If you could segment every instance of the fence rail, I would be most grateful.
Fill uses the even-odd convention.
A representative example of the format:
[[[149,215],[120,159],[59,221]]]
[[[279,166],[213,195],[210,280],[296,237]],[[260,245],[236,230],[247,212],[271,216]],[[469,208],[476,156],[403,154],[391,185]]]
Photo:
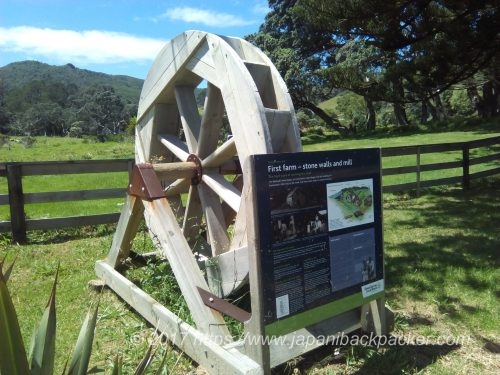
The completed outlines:
[[[405,190],[417,190],[418,194],[421,188],[443,185],[448,185],[460,183],[464,189],[469,189],[471,179],[481,178],[494,175],[500,173],[500,164],[493,166],[485,166],[486,169],[471,173],[470,166],[498,162],[500,158],[500,137],[493,137],[484,139],[465,142],[460,142],[424,145],[394,147],[382,148],[382,158],[413,155],[415,156],[415,165],[383,168],[382,175],[387,176],[412,173],[415,174],[415,180],[411,182],[383,186],[383,192],[395,192]],[[447,161],[435,163],[423,164],[420,157],[424,154],[453,152],[460,151],[461,155],[460,160]],[[422,179],[422,173],[426,172],[455,169],[456,168],[461,168],[461,174],[455,176],[425,180]],[[493,150],[491,154],[475,157],[471,157],[471,150],[488,147],[497,146],[498,150]]]
[[[119,213],[113,213],[57,218],[29,219],[25,218],[25,205],[36,203],[78,201],[124,197],[125,188],[105,188],[86,190],[23,193],[22,178],[28,176],[77,174],[90,173],[131,172],[134,163],[132,159],[111,160],[32,162],[17,162],[0,164],[0,177],[6,177],[8,188],[8,194],[0,195],[0,206],[10,206],[10,221],[0,221],[0,232],[12,232],[13,240],[20,243],[25,242],[27,230],[51,229],[118,222]],[[415,190],[420,194],[420,189],[439,185],[462,184],[463,189],[468,189],[472,179],[500,174],[500,136],[485,139],[463,142],[382,148],[383,165],[390,158],[405,156],[415,156],[414,163],[410,165],[386,167],[382,169],[382,176],[410,175],[415,177],[411,182],[383,185],[383,193],[407,190]],[[422,163],[422,155],[432,153],[443,153],[460,151],[460,159],[426,164]],[[422,174],[426,172],[452,170],[450,169],[461,169],[461,174],[427,180],[422,179]],[[488,147],[491,151],[486,155],[471,157],[471,150]],[[481,170],[471,173],[471,166],[481,165]]]
[[[21,162],[5,163],[0,165],[0,177],[7,177],[8,195],[0,195],[0,205],[9,205],[10,211],[10,221],[0,221],[0,232],[12,232],[13,240],[21,243],[26,241],[26,232],[29,230],[54,229],[90,225],[104,224],[117,222],[120,213],[111,213],[69,217],[34,219],[25,218],[25,204],[92,200],[124,197],[126,187],[120,188],[62,191],[27,193],[23,192],[22,178],[28,176],[59,175],[93,173],[126,172],[131,173],[134,162],[132,159],[117,159],[115,160],[66,161],[40,162]]]

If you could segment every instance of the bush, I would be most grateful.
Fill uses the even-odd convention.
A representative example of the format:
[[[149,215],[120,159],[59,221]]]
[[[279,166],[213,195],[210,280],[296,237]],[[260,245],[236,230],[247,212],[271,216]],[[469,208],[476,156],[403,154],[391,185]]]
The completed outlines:
[[[54,374],[56,327],[56,288],[59,270],[57,269],[50,297],[37,329],[33,333],[29,353],[26,353],[17,315],[10,293],[7,287],[7,283],[16,260],[3,272],[5,258],[0,261],[0,331],[2,335],[2,342],[0,346],[0,374],[17,375]],[[87,375],[91,355],[98,310],[98,302],[93,309],[89,310],[80,330],[71,358],[65,367],[63,374],[74,375]],[[151,344],[134,373],[140,375],[145,374],[149,367],[155,354]],[[113,363],[112,374],[122,375],[122,358],[117,355]],[[159,367],[163,369],[168,352],[166,351]]]

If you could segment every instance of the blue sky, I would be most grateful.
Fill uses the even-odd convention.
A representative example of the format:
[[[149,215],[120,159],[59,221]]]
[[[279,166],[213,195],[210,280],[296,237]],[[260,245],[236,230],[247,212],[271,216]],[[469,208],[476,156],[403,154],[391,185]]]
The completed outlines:
[[[201,30],[218,34],[241,37],[257,31],[268,11],[267,0],[203,0],[158,0],[152,1],[126,0],[0,0],[0,68],[14,61],[35,60],[54,65],[73,64],[77,67],[112,74],[123,74],[144,79],[155,57],[167,41],[186,30]]]

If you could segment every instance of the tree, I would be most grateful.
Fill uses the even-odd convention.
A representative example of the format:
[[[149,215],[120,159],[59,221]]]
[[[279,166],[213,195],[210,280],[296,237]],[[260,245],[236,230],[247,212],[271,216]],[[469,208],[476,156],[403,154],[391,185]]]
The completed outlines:
[[[330,116],[316,104],[332,96],[332,90],[322,76],[317,74],[322,64],[322,56],[314,52],[314,48],[310,49],[306,46],[323,44],[329,40],[326,36],[297,24],[291,13],[280,13],[272,11],[266,17],[264,24],[260,27],[259,32],[245,38],[265,52],[273,62],[284,79],[286,83],[295,106],[299,109],[301,108],[310,110],[325,122],[327,126],[340,132],[347,133],[348,129],[340,124],[335,116]]]
[[[10,117],[5,105],[5,95],[4,86],[2,80],[0,80],[0,134],[6,134],[8,131],[9,127]]]
[[[337,45],[340,49],[352,43],[371,47],[378,66],[364,66],[378,76],[373,87],[365,94],[372,100],[384,100],[394,103],[395,116],[402,124],[406,123],[404,107],[405,103],[439,100],[438,93],[490,66],[500,47],[500,17],[498,0],[413,0],[392,2],[384,0],[344,0],[340,1],[322,0],[271,0],[270,4],[279,14],[292,13],[297,24],[307,24],[309,30],[314,29],[321,33],[330,35],[331,40],[327,45]],[[323,74],[337,84],[340,59],[323,59]],[[496,96],[497,90],[486,87],[481,98],[485,101]],[[359,80],[350,89],[361,94],[358,86],[363,81]],[[322,54],[325,49],[323,45],[316,45],[316,52]]]
[[[112,87],[93,87],[80,97],[78,104],[80,107],[77,113],[77,121],[81,121],[87,126],[83,131],[87,134],[93,134],[103,140],[110,134],[115,134],[125,129],[127,123],[125,119],[123,111],[125,107],[119,96],[116,95]]]

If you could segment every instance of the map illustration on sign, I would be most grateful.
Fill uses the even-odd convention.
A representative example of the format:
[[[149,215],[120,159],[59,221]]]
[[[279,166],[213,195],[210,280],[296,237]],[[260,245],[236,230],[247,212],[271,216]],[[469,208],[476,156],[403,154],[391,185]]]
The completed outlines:
[[[330,183],[326,185],[326,189],[328,210],[328,230],[330,231],[342,229],[369,223],[373,223],[374,219],[373,196],[373,179],[363,179],[360,180],[337,182]]]

